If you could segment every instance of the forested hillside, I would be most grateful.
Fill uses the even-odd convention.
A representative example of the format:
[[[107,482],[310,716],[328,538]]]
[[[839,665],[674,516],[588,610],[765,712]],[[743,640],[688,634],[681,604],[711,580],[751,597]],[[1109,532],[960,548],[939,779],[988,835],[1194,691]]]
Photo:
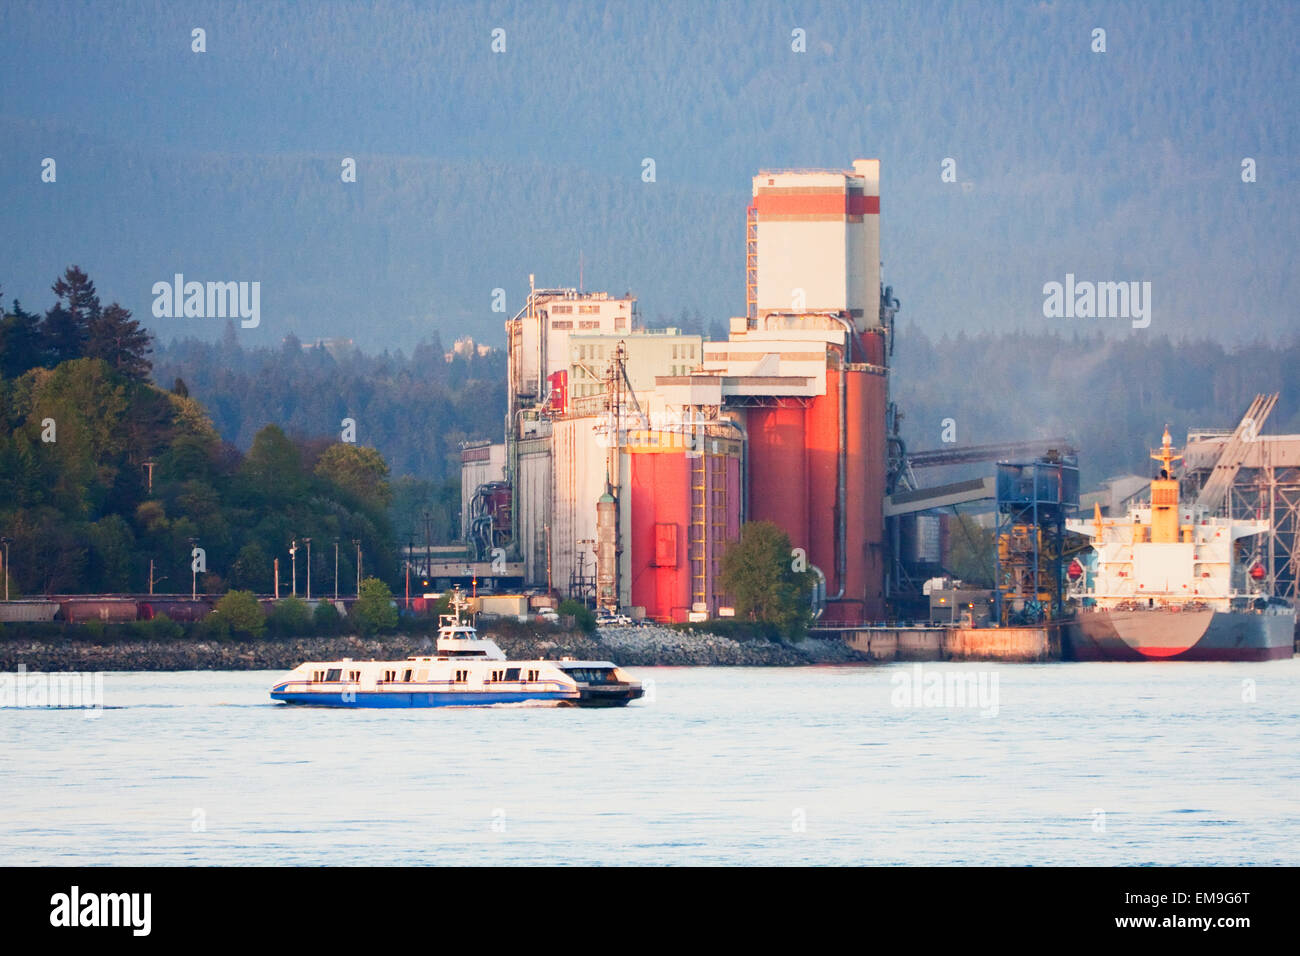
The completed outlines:
[[[262,282],[261,326],[240,330],[241,344],[276,348],[286,335],[351,337],[370,353],[411,347],[436,332],[502,344],[502,315],[492,311],[493,289],[505,289],[507,312],[519,308],[531,272],[542,285],[577,285],[582,261],[586,287],[638,294],[648,322],[698,309],[710,323],[744,311],[744,222],[751,178],[760,167],[845,166],[861,155],[882,159],[882,259],[907,316],[933,336],[969,331],[1127,332],[1127,322],[1058,323],[1042,318],[1043,284],[1066,276],[1153,282],[1152,334],[1202,334],[1232,343],[1293,328],[1300,281],[1292,264],[1300,133],[1288,85],[1300,12],[1296,4],[1148,4],[833,2],[494,3],[219,4],[204,12],[209,51],[190,53],[191,11],[129,1],[116,5],[0,4],[6,56],[0,60],[0,133],[16,148],[0,179],[11,228],[0,241],[11,294],[33,299],[50,262],[74,256],[161,337],[220,338],[220,321],[150,316],[150,285],[179,271],[194,279]],[[41,157],[58,160],[58,182],[41,182]],[[1107,52],[1091,52],[1091,31],[1108,28]],[[1241,181],[1243,156],[1258,162],[1256,182]],[[343,158],[356,159],[356,183],[340,181]],[[943,159],[955,160],[956,183],[940,180]],[[506,31],[504,52],[490,49],[495,27]],[[794,52],[794,29],[803,30],[805,53]]]
[[[1149,450],[1157,444],[1166,423],[1179,444],[1190,427],[1234,427],[1257,392],[1281,392],[1278,405],[1263,430],[1267,433],[1300,433],[1300,340],[1294,335],[1276,342],[1262,339],[1232,349],[1215,340],[1134,334],[1118,340],[1097,334],[959,334],[933,338],[905,323],[899,330],[892,392],[904,414],[903,433],[911,449],[943,448],[944,419],[954,419],[958,445],[1062,436],[1077,443],[1085,488],[1118,473],[1149,473]]]
[[[399,542],[446,543],[459,535],[460,446],[462,441],[489,438],[499,441],[504,431],[506,369],[503,352],[455,354],[449,362],[437,332],[409,350],[369,354],[354,348],[334,352],[314,346],[306,349],[291,335],[277,348],[243,348],[232,324],[217,344],[190,339],[157,348],[154,378],[164,386],[179,380],[203,402],[223,439],[246,449],[260,429],[272,421],[300,439],[340,438],[345,418],[354,421],[356,442],[376,448],[392,469],[390,521]]]
[[[449,362],[437,333],[409,349],[373,353],[354,348],[334,354],[322,347],[306,348],[292,335],[276,348],[243,348],[232,325],[219,343],[191,339],[156,347],[154,379],[168,387],[178,378],[203,402],[223,438],[246,449],[257,430],[274,421],[292,435],[340,437],[344,418],[356,422],[356,441],[377,447],[395,473],[434,480],[459,477],[461,441],[489,437],[499,440],[504,430],[506,365],[503,351],[457,356]]]

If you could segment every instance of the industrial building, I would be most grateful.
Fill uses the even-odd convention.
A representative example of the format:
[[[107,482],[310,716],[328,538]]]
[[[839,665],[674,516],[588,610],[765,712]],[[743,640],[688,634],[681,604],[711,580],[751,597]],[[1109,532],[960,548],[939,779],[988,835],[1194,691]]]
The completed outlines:
[[[509,348],[509,407],[503,443],[463,449],[463,531],[479,563],[496,557],[521,569],[522,583],[664,621],[715,616],[730,602],[720,583],[722,554],[746,521],[769,520],[783,528],[819,577],[824,621],[864,621],[884,615],[886,558],[883,506],[888,472],[889,366],[896,301],[880,286],[879,161],[858,159],[851,169],[764,171],[755,176],[745,222],[745,314],[731,319],[726,342],[641,326],[634,297],[531,285],[526,305],[506,325]]]

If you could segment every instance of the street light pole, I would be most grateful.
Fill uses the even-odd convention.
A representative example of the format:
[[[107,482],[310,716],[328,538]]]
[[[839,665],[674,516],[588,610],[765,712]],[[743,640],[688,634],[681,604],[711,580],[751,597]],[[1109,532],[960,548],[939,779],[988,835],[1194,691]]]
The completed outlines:
[[[291,557],[292,579],[292,596],[296,597],[296,558],[297,544],[295,539],[291,544],[290,553]]]
[[[362,562],[361,543],[359,539],[353,539],[353,543],[356,545],[357,557],[357,565],[356,563],[357,575],[356,591],[358,599],[360,595],[360,589],[362,577]]]
[[[306,599],[309,603],[311,599],[311,538],[307,536],[304,540],[307,547],[307,570],[306,593]]]
[[[191,536],[188,540],[191,546],[191,554],[190,552],[192,575],[192,601],[196,601],[197,597],[197,565],[195,561],[194,551],[197,539]]]
[[[334,599],[337,604],[338,598],[338,576],[339,554],[338,545],[339,547],[339,540],[336,536],[334,539],[334,554],[335,558],[334,567]]]

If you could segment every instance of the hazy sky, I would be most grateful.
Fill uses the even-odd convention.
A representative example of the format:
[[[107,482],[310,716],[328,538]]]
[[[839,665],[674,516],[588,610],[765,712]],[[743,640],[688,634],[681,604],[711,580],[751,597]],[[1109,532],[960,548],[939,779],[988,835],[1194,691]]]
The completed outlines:
[[[0,191],[4,212],[0,285],[30,308],[49,306],[52,278],[73,261],[160,334],[219,335],[219,319],[154,319],[151,286],[180,272],[188,279],[261,282],[261,326],[241,332],[251,345],[277,342],[284,334],[349,336],[370,347],[409,347],[432,330],[501,342],[503,314],[492,312],[493,289],[504,288],[507,311],[519,308],[530,271],[545,285],[576,285],[581,254],[586,287],[638,294],[647,320],[698,311],[706,324],[743,311],[744,215],[752,175],[761,167],[848,166],[855,157],[881,157],[884,277],[904,303],[901,318],[936,334],[964,329],[1104,328],[1119,335],[1210,334],[1232,342],[1295,329],[1300,288],[1293,251],[1297,218],[1297,3],[590,3],[355,4],[351,3],[10,3],[0,6]],[[1070,274],[1080,280],[1151,282],[1151,326],[1134,332],[1128,319],[1045,318],[1043,285]],[[340,181],[343,158],[357,160],[357,182]],[[56,160],[56,182],[41,181],[45,158]],[[206,52],[193,52],[192,29],[204,29]],[[943,181],[944,159],[952,159],[956,182]]]

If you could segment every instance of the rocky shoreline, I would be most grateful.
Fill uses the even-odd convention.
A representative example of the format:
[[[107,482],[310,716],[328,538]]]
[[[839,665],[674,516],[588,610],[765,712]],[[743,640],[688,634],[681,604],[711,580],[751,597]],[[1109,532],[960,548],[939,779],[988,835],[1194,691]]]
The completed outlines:
[[[392,635],[366,638],[355,636],[315,638],[208,641],[183,638],[163,641],[98,642],[78,639],[54,640],[8,636],[0,642],[0,671],[14,671],[21,664],[29,671],[106,671],[289,670],[305,660],[358,659],[396,659],[432,651],[432,640],[425,636]],[[539,633],[523,636],[493,635],[488,627],[484,629],[510,658],[524,660],[570,658],[608,660],[629,667],[670,666],[793,666],[862,662],[868,659],[837,640],[809,638],[797,643],[778,643],[760,639],[740,642],[729,638],[659,627],[602,628],[593,636],[577,633]]]

